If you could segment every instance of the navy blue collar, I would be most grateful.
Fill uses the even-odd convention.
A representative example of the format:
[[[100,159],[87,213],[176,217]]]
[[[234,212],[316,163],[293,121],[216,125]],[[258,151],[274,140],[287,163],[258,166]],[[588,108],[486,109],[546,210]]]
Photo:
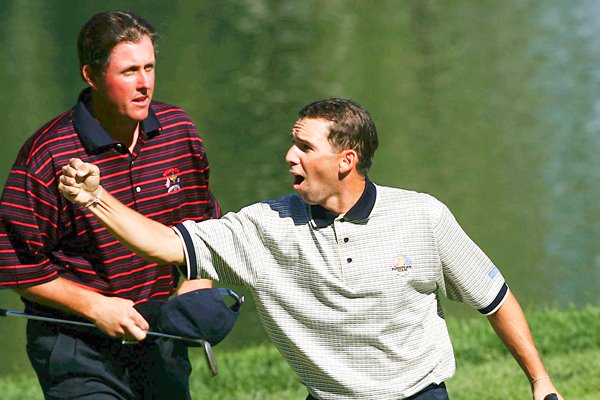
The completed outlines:
[[[374,207],[377,193],[375,185],[367,178],[365,180],[365,189],[359,199],[351,209],[344,215],[344,219],[354,221],[367,220]],[[312,225],[318,229],[330,226],[339,215],[328,210],[319,205],[310,205],[310,216]]]
[[[114,148],[122,154],[128,153],[127,145],[117,142],[98,122],[92,115],[91,110],[92,97],[90,88],[86,88],[80,93],[77,104],[74,108],[73,117],[73,124],[87,153],[92,154],[97,154],[112,148]],[[140,133],[146,138],[150,138],[159,133],[160,123],[152,109],[150,107],[148,117],[140,123]]]

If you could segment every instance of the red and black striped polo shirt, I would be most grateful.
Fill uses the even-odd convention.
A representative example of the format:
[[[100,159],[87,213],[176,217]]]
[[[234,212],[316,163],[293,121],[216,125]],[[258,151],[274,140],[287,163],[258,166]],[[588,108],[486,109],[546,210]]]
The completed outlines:
[[[131,154],[125,144],[116,142],[98,123],[88,111],[91,96],[90,89],[85,89],[75,107],[44,125],[23,146],[11,170],[5,186],[0,205],[0,288],[26,287],[48,282],[60,276],[105,295],[123,297],[137,302],[148,299],[165,299],[173,292],[179,276],[174,266],[158,266],[141,258],[120,244],[89,211],[64,199],[58,190],[58,178],[64,165],[74,156],[99,166],[103,186],[124,204],[159,222],[170,226],[188,219],[200,220],[220,217],[220,209],[209,189],[209,166],[204,147],[194,124],[183,110],[177,107],[153,101],[148,118],[141,123],[140,136]],[[54,313],[26,301],[27,311]]]

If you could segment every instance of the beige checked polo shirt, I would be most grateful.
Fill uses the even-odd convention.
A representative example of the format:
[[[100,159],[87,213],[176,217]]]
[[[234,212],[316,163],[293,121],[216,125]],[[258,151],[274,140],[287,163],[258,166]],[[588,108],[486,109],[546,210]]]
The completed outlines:
[[[450,212],[441,202],[426,194],[376,185],[367,181],[366,189],[358,203],[346,215],[334,216],[318,206],[308,206],[295,194],[251,205],[236,213],[229,213],[220,219],[200,222],[187,221],[174,228],[184,243],[187,262],[185,274],[191,279],[201,277],[248,287],[255,299],[266,332],[314,397],[325,399],[403,399],[433,383],[439,383],[451,377],[455,369],[453,352],[437,294],[463,302],[485,314],[493,313],[505,298],[508,288],[500,272],[459,226]]]

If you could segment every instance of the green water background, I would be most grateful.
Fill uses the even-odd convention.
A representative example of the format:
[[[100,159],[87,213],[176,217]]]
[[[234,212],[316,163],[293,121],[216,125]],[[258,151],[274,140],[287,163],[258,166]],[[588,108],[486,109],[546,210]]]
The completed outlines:
[[[72,106],[84,84],[79,75],[75,43],[79,28],[97,11],[128,8],[148,18],[160,31],[155,99],[183,106],[198,125],[210,158],[213,189],[225,211],[234,211],[247,204],[291,192],[291,179],[283,159],[297,110],[306,103],[326,97],[348,97],[360,102],[373,114],[381,141],[370,176],[377,183],[428,192],[447,204],[468,233],[498,265],[525,308],[564,307],[598,304],[600,276],[600,156],[600,67],[600,1],[446,0],[312,0],[290,1],[261,0],[151,1],[0,0],[0,106],[3,125],[0,165],[0,186],[4,183],[20,146],[41,124]],[[4,344],[0,372],[8,373],[29,368],[25,358],[23,321],[0,319],[0,338]],[[236,329],[221,347],[239,347],[266,340],[250,300]],[[22,310],[20,301],[12,291],[0,290],[0,307]],[[474,316],[478,314],[459,305],[445,304],[449,317]]]

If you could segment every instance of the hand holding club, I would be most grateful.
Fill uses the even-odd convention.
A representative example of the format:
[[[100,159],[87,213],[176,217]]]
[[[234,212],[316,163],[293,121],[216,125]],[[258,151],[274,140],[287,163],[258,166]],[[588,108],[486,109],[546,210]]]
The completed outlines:
[[[93,320],[95,325],[108,336],[114,338],[122,338],[126,341],[140,341],[146,338],[146,333],[149,329],[149,324],[139,312],[134,307],[134,302],[130,300],[116,297],[102,297],[102,301],[98,301],[94,306],[93,311]]]

